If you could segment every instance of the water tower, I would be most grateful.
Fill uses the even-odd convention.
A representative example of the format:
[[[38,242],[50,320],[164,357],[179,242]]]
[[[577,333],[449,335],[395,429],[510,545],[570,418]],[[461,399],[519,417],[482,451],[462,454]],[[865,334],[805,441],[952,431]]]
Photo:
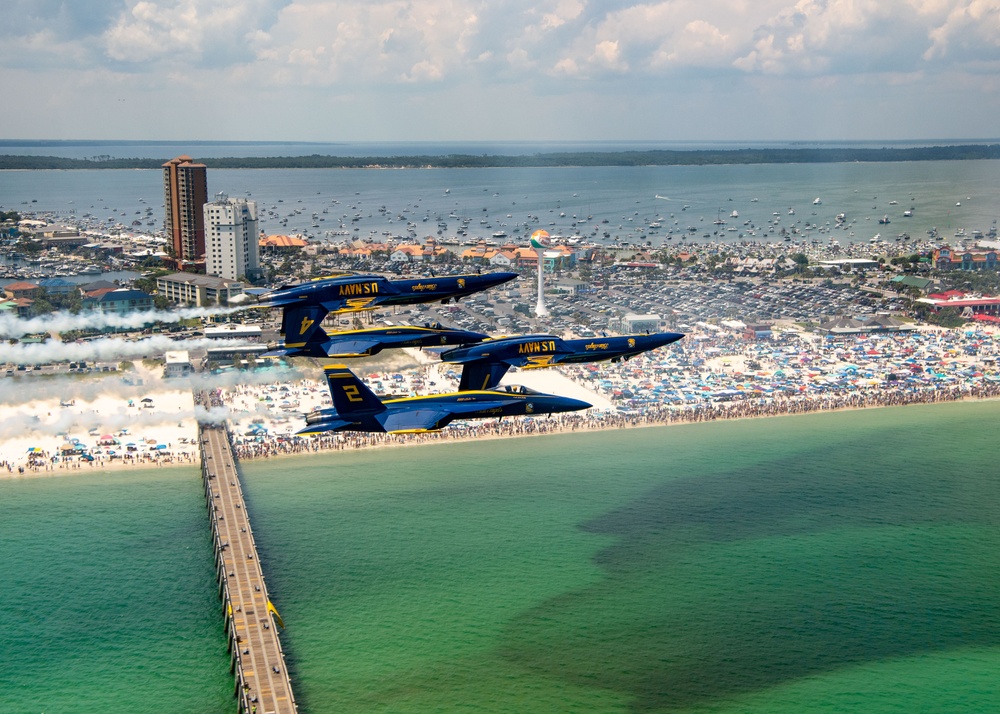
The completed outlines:
[[[532,233],[530,237],[531,246],[536,249],[538,276],[538,296],[535,311],[536,317],[544,317],[550,315],[544,303],[543,281],[544,271],[544,251],[548,244],[550,236],[547,231],[541,229]]]

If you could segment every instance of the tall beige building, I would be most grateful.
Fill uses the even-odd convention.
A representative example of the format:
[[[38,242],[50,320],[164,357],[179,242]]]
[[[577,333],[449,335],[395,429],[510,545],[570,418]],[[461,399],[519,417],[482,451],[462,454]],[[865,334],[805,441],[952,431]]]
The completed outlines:
[[[205,251],[205,228],[203,207],[208,202],[207,185],[207,166],[195,162],[186,154],[170,160],[163,165],[164,182],[165,230],[170,241],[178,267],[193,266],[201,261]]]

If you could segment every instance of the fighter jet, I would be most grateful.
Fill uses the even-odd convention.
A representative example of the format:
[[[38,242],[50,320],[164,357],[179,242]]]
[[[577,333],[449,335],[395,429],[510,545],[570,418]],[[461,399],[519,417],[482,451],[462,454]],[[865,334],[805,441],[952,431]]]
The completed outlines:
[[[515,279],[518,274],[511,272],[495,272],[497,273],[457,275],[415,279],[394,280],[378,275],[345,275],[318,279],[298,284],[282,286],[264,295],[256,307],[282,307],[287,311],[290,307],[321,306],[329,313],[337,314],[392,306],[455,300]]]
[[[552,335],[534,335],[491,339],[469,346],[460,347],[443,352],[440,357],[444,362],[464,364],[459,390],[488,389],[497,385],[511,366],[524,369],[543,368],[558,364],[582,363],[609,360],[613,361],[626,360],[638,354],[678,341],[685,336],[680,333],[660,333],[564,340]]]
[[[348,358],[371,356],[386,348],[425,347],[472,344],[487,338],[485,334],[445,327],[441,325],[376,327],[328,333],[320,326],[327,313],[321,305],[286,307],[282,329],[286,339],[283,346],[267,352],[262,356],[294,356]]]
[[[579,400],[536,392],[528,388],[514,385],[492,390],[463,391],[452,393],[381,400],[344,365],[332,365],[325,369],[334,407],[316,410],[306,416],[306,426],[297,434],[309,434],[330,431],[347,431],[401,433],[421,433],[439,430],[454,420],[491,418],[518,415],[537,415],[586,409],[592,405]]]

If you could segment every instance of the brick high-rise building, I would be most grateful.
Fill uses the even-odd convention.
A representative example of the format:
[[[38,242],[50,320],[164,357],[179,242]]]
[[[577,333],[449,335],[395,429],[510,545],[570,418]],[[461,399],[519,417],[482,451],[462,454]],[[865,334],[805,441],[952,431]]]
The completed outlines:
[[[208,202],[207,183],[207,168],[204,164],[194,163],[190,156],[182,155],[163,164],[164,180],[165,230],[172,246],[177,267],[193,266],[202,260],[205,252],[205,228],[203,207]]]

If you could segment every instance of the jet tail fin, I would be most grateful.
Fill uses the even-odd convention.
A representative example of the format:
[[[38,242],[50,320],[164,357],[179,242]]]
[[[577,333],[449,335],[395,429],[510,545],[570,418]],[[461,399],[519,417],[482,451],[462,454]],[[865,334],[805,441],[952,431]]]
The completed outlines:
[[[463,370],[459,390],[464,391],[490,389],[497,386],[510,367],[506,362],[494,362],[484,361],[465,363]]]
[[[327,335],[320,325],[329,311],[320,305],[298,306],[298,305],[286,307],[283,312],[281,331],[285,336],[286,347],[301,346],[311,342],[320,342],[326,339]]]
[[[325,368],[328,383],[335,410],[340,416],[349,420],[352,414],[365,413],[372,414],[381,412],[387,409],[374,393],[355,375],[344,365],[332,365]]]

